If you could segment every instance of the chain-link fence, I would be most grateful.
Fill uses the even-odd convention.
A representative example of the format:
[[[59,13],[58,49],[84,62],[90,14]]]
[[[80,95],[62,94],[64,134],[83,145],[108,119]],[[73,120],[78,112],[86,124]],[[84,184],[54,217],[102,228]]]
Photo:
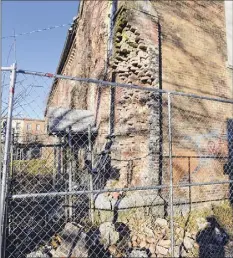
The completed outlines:
[[[2,249],[5,257],[162,257],[217,257],[231,256],[233,251],[232,174],[232,101],[159,90],[152,88],[86,79],[48,75],[18,70],[14,91],[11,91],[13,114],[2,113],[2,144],[5,148],[5,159],[3,163],[1,201],[2,213]],[[3,93],[2,112],[10,107],[10,102],[5,102],[7,94]],[[5,121],[10,121],[11,127]]]

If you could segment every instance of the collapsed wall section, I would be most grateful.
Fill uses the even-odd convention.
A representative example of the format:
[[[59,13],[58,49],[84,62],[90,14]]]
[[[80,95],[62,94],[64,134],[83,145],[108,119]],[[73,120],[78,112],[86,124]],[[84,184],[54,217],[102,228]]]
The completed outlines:
[[[160,98],[158,94],[140,90],[127,89],[117,88],[115,96],[115,118],[114,129],[116,136],[116,143],[113,147],[112,158],[116,160],[114,163],[117,167],[117,160],[127,160],[121,163],[121,171],[120,180],[122,183],[118,186],[146,186],[158,183],[159,143],[159,110],[160,112],[159,101]],[[159,89],[159,58],[158,35],[158,21],[157,16],[150,16],[138,10],[122,8],[117,15],[115,22],[114,52],[112,59],[112,68],[116,76],[117,81],[123,83],[154,87],[155,89]],[[131,182],[127,182],[127,169],[131,161]]]
[[[111,149],[111,167],[108,173],[111,175],[106,182],[105,188],[117,188],[159,185],[161,180],[160,176],[162,163],[161,154],[162,153],[161,128],[162,96],[156,90],[160,88],[159,74],[160,64],[159,47],[158,18],[155,11],[146,12],[142,10],[140,6],[132,5],[127,5],[125,2],[118,10],[114,22],[113,52],[110,63],[114,81],[131,85],[137,85],[154,88],[155,92],[129,88],[116,87],[114,92],[113,105],[114,109],[109,112],[109,120],[113,119],[113,129],[115,137]],[[126,209],[144,206],[152,202],[157,205],[160,204],[160,208],[156,207],[154,212],[158,214],[163,213],[162,201],[157,190],[154,191],[144,192],[143,199],[138,192],[128,192],[119,205],[119,209]],[[117,194],[100,194],[95,201],[95,208],[111,210],[111,196],[120,196]],[[96,147],[99,143],[98,136],[96,140]],[[109,91],[109,100],[110,98],[110,89]]]

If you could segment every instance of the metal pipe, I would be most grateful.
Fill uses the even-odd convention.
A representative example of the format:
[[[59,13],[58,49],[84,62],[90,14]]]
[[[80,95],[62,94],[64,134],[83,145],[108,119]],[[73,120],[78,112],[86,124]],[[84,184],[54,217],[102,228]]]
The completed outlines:
[[[62,187],[62,168],[61,164],[62,160],[62,153],[61,155],[62,150],[61,137],[58,137],[59,141],[60,147],[58,147],[57,152],[57,172],[56,185],[56,189],[59,191],[61,191]]]
[[[4,153],[3,168],[2,175],[0,203],[0,221],[1,225],[0,236],[0,251],[4,256],[4,250],[2,250],[4,238],[4,230],[5,232],[4,226],[5,220],[6,218],[5,213],[7,206],[6,207],[7,199],[6,201],[7,195],[8,186],[7,184],[9,169],[9,157],[11,138],[12,119],[13,107],[14,93],[16,78],[16,63],[14,63],[11,68],[12,72],[11,73],[10,85],[9,90],[9,96],[8,109],[7,122],[6,133],[5,144]]]
[[[109,32],[108,45],[108,50],[107,59],[109,63],[109,59],[112,54],[113,44],[113,37],[114,21],[114,17],[117,10],[117,4],[118,0],[112,0],[110,14]]]
[[[90,220],[93,224],[94,222],[94,213],[93,215],[94,209],[93,210],[94,206],[93,200],[94,202],[93,189],[93,184],[92,167],[93,165],[92,152],[91,129],[91,125],[89,125],[88,128],[88,151],[89,155],[90,165],[91,166],[89,170],[89,181],[90,195]]]
[[[11,67],[1,67],[1,71],[12,71],[13,69],[12,65]]]
[[[59,196],[72,195],[91,194],[91,193],[96,194],[114,192],[120,192],[124,191],[124,192],[128,191],[147,190],[154,190],[162,188],[166,188],[170,186],[166,185],[162,186],[158,186],[144,187],[126,188],[109,189],[93,190],[94,191],[88,190],[77,191],[67,192],[57,192],[39,193],[33,193],[23,194],[13,195],[8,198],[15,199],[33,198],[40,197],[50,197]]]
[[[111,55],[112,57],[113,43],[113,36],[114,24],[115,24],[114,20],[114,16],[116,12],[117,8],[117,1],[119,0],[112,0],[111,5],[110,16],[109,29],[109,33],[107,51],[107,67],[109,66],[109,62]],[[113,132],[114,128],[114,95],[115,89],[112,87],[110,87],[110,91],[109,96],[110,94],[109,105],[109,134],[110,136]],[[112,81],[115,82],[115,75],[113,75]]]
[[[56,186],[57,170],[57,149],[54,145],[53,150],[53,187],[55,190]]]
[[[171,95],[184,96],[192,98],[196,98],[206,100],[210,100],[218,102],[226,103],[230,103],[233,104],[233,100],[220,98],[215,98],[211,97],[201,96],[195,94],[191,94],[180,92],[163,90],[150,87],[143,87],[138,85],[132,84],[132,85],[120,83],[101,80],[89,78],[84,78],[68,76],[53,74],[44,73],[40,72],[34,72],[23,70],[17,70],[17,73],[20,73],[32,75],[46,77],[62,79],[67,80],[72,80],[82,82],[97,84],[100,86],[105,87],[109,87],[111,86],[132,89],[136,89],[153,92],[164,93],[170,93]]]
[[[174,220],[173,201],[173,173],[172,154],[172,123],[171,118],[172,120],[171,107],[171,96],[169,92],[168,95],[168,120],[169,146],[169,158],[170,184],[169,193],[170,191],[170,219],[171,237],[171,257],[174,257]]]
[[[66,192],[55,192],[41,193],[37,193],[31,194],[33,193],[26,194],[22,194],[9,196],[9,198],[14,199],[34,198],[39,197],[51,197],[55,196],[74,195],[89,194],[91,193],[96,194],[114,192],[125,192],[136,191],[153,190],[169,188],[171,186],[167,185],[153,185],[155,186],[151,186],[145,187],[146,186],[141,187],[123,188],[108,189],[94,190],[93,191],[87,190],[78,191]],[[233,180],[228,180],[226,181],[212,182],[200,183],[196,183],[188,184],[190,183],[184,184],[173,184],[173,188],[183,188],[192,186],[192,187],[196,186],[200,186],[217,185],[233,183]]]
[[[172,158],[183,158],[181,159],[187,158],[187,159],[191,158],[195,159],[199,158],[204,159],[227,159],[230,157],[226,156],[222,156],[206,155],[194,155],[190,156],[192,155],[189,156],[185,155],[187,156],[183,155],[172,155]],[[169,158],[169,155],[163,155],[164,158]]]
[[[68,150],[68,162],[67,166],[68,170],[68,191],[72,191],[72,179],[73,181],[72,174],[72,165],[73,161],[72,154],[72,149],[73,151],[71,140],[71,127],[69,127],[68,140],[68,146],[70,147],[65,150],[69,149]],[[71,221],[73,212],[72,207],[73,207],[72,200],[72,196],[69,196],[68,198],[69,214],[69,218]]]
[[[114,130],[115,116],[115,87],[110,87],[110,97],[109,110],[110,108],[109,113],[109,135],[110,135],[114,134]]]

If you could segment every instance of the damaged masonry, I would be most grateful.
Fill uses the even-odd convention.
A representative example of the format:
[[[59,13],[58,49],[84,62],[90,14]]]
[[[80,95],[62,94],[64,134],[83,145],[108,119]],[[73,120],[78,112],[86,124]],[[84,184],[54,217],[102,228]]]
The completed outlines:
[[[30,95],[27,110],[44,112],[40,120],[16,117],[23,105],[14,110],[9,101],[9,114],[5,121],[2,140],[5,147],[3,168],[1,200],[5,200],[3,207],[2,256],[7,258],[60,257],[215,257],[232,256],[233,244],[232,189],[232,89],[230,68],[225,66],[227,59],[227,34],[225,28],[224,2],[190,1],[173,2],[159,1],[80,1],[78,13],[69,29],[56,74],[25,71],[12,66],[10,70],[20,81],[21,77],[39,85],[38,81],[46,86],[38,94]],[[14,90],[10,96],[14,101]],[[34,112],[24,112],[30,115]]]

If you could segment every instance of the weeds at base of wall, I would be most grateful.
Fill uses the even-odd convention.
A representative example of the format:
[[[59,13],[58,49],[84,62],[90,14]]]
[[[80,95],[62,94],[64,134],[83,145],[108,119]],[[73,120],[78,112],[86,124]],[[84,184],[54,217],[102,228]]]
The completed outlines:
[[[184,216],[177,216],[173,219],[177,224],[177,226],[188,229],[186,230],[189,231],[197,231],[198,229],[198,222],[204,222],[205,218],[212,215],[216,218],[218,222],[228,233],[230,235],[233,237],[233,213],[231,205],[229,201],[223,201],[219,204],[212,204],[210,208],[205,208],[201,210],[193,211]]]
[[[26,173],[30,175],[35,175],[39,174],[43,175],[48,174],[48,175],[53,173],[53,169],[51,165],[48,164],[47,160],[31,159],[33,160],[16,160],[12,162],[12,165],[14,169],[15,172],[16,170],[16,173],[20,173],[21,172]]]

